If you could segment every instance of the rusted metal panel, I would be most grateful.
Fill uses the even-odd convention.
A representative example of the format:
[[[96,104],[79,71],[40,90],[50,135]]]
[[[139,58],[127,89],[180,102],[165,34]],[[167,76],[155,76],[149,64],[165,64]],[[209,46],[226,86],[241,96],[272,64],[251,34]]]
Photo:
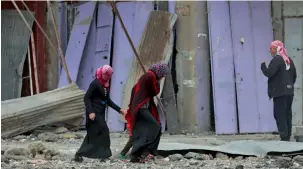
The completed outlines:
[[[47,66],[48,58],[46,50],[46,43],[44,34],[42,32],[35,22],[34,21],[33,27],[33,31],[35,39],[34,40],[36,48],[38,70],[39,86],[40,92],[44,92],[47,91]],[[38,21],[40,25],[44,28],[46,27],[46,2],[44,1],[24,1],[26,5],[27,5],[31,12],[35,13],[36,20]],[[1,1],[1,9],[10,9],[15,10],[15,8],[11,1]],[[16,3],[20,9],[21,10],[26,10],[26,9],[20,1],[16,1]],[[35,81],[35,77],[33,75],[32,80]],[[34,84],[34,91],[36,90],[36,86]],[[32,66],[32,72],[34,71]],[[28,71],[27,69],[24,70]]]
[[[288,54],[293,60],[296,67],[297,74],[297,78],[296,82],[294,86],[295,93],[294,94],[294,98],[292,106],[292,114],[293,112],[292,124],[295,126],[302,126],[303,124],[303,104],[302,106],[303,99],[302,95],[303,79],[302,75],[303,71],[303,17],[299,18],[285,18],[285,44]]]
[[[138,53],[145,67],[148,68],[153,64],[159,62],[164,62],[168,63],[169,59],[171,55],[172,49],[168,41],[172,41],[172,36],[170,36],[172,33],[172,29],[177,18],[177,15],[162,11],[151,11],[146,25],[145,30],[142,36],[140,45],[139,46]],[[128,106],[132,87],[133,87],[143,73],[139,63],[138,63],[137,59],[133,59],[129,77],[125,87],[122,105],[123,108]],[[162,80],[161,85],[161,90],[164,84]],[[159,96],[162,95],[160,91]]]
[[[31,31],[27,27],[25,23],[16,10],[1,10],[2,21],[1,28],[1,37],[2,41],[1,48],[1,60],[2,58],[1,67],[1,78],[2,82],[1,89],[1,100],[6,100],[21,97],[23,68],[29,42],[30,36]],[[28,11],[22,11],[24,16],[30,25],[33,25],[33,19]]]

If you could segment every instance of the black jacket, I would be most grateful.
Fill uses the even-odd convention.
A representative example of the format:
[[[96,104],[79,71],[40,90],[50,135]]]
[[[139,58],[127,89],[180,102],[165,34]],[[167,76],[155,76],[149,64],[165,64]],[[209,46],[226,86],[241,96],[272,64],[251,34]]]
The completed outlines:
[[[87,114],[92,113],[98,113],[94,111],[97,109],[103,112],[105,109],[106,104],[102,104],[102,101],[112,108],[118,112],[120,112],[120,110],[121,108],[114,103],[111,99],[109,95],[109,92],[105,92],[105,90],[104,88],[99,81],[95,78],[90,84],[88,89],[84,97],[84,101],[86,108]]]
[[[278,55],[275,55],[269,64],[268,69],[264,63],[261,64],[261,69],[264,75],[268,77],[268,94],[269,98],[280,97],[278,96],[289,95],[294,95],[294,84],[296,81],[297,75],[295,66],[291,58],[289,58],[290,60],[290,69],[286,71],[286,66],[282,56]]]

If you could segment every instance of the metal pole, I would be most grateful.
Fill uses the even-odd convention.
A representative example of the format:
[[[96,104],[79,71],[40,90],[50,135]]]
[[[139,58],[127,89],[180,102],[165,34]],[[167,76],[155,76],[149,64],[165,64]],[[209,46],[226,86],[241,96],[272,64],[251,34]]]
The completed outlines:
[[[28,63],[29,73],[30,87],[30,92],[32,96],[33,94],[33,85],[32,78],[31,63],[31,56],[30,49],[30,45],[28,45]]]

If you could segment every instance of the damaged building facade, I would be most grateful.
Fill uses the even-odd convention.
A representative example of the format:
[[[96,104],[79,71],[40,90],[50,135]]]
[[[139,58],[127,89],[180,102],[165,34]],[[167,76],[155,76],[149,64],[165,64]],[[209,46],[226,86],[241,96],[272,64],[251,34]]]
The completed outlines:
[[[296,92],[293,107],[293,126],[302,126],[303,115],[302,108],[303,24],[303,2],[273,2],[201,1],[197,2],[165,1],[153,2],[116,2],[117,7],[132,40],[146,68],[156,61],[168,62],[171,68],[171,73],[162,84],[162,91],[161,100],[165,109],[165,115],[160,113],[162,127],[171,133],[192,132],[205,132],[214,131],[218,134],[259,133],[273,132],[277,130],[273,115],[273,106],[266,93],[267,87],[267,80],[259,69],[261,61],[269,62],[271,58],[268,50],[270,42],[275,38],[284,41],[290,57],[294,60],[298,71],[298,77],[295,87]],[[111,81],[111,88],[110,95],[112,100],[126,108],[132,86],[142,72],[137,60],[118,19],[110,5],[104,2],[74,2],[52,2],[52,7],[56,13],[55,17],[60,36],[61,47],[64,52],[66,64],[71,78],[82,90],[87,90],[90,82],[94,78],[95,70],[102,65],[109,64],[113,66],[115,72]],[[14,20],[13,24],[23,24],[23,29],[15,30],[23,33],[22,41],[17,48],[18,53],[4,54],[3,51],[17,49],[9,45],[6,49],[2,48],[2,101],[30,95],[30,90],[28,78],[27,49],[30,42],[30,31],[26,30],[23,22],[11,2],[1,2],[2,22]],[[28,20],[32,24],[34,33],[37,59],[38,84],[40,93],[69,85],[66,75],[58,59],[59,51],[54,52],[49,45],[44,36],[38,29],[34,20]],[[57,45],[51,15],[45,2],[27,2],[27,4],[50,38],[53,44]],[[111,132],[120,132],[125,130],[125,120],[109,108],[107,112],[107,122]],[[3,66],[5,64],[9,65],[11,61],[3,57],[13,55],[20,55],[19,61],[13,66]],[[7,34],[5,38],[20,42],[20,37]],[[157,15],[152,15],[152,11],[166,11],[170,14],[165,13]],[[2,25],[2,35],[11,29],[8,25],[4,30]],[[160,42],[153,38],[152,33],[156,36],[163,37]],[[3,85],[3,77],[11,84]],[[21,10],[26,11],[18,1]],[[35,83],[35,75],[30,76]],[[34,83],[34,93],[38,92]],[[166,28],[161,30],[161,25]]]

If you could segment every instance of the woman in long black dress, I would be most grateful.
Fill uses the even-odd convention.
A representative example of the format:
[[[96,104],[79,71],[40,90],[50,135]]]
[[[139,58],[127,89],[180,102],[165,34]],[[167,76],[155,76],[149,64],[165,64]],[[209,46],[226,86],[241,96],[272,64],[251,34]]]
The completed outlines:
[[[132,138],[132,143],[133,147],[131,153],[132,156],[130,162],[143,162],[141,158],[142,153],[148,153],[152,155],[156,155],[160,139],[161,133],[161,126],[159,117],[156,106],[153,99],[160,91],[160,80],[168,74],[169,71],[168,64],[158,63],[153,65],[148,72],[141,76],[137,83],[132,90],[128,112],[131,117],[130,124],[131,122]]]
[[[125,116],[125,112],[111,100],[108,93],[109,85],[109,81],[113,73],[112,67],[108,65],[104,65],[96,71],[96,77],[91,83],[84,97],[84,100],[86,108],[86,126],[87,134],[80,148],[75,155],[75,161],[79,162],[83,162],[83,157],[99,159],[103,161],[109,158],[112,154],[110,147],[110,142],[109,129],[105,120],[105,114],[106,104],[112,108]]]

